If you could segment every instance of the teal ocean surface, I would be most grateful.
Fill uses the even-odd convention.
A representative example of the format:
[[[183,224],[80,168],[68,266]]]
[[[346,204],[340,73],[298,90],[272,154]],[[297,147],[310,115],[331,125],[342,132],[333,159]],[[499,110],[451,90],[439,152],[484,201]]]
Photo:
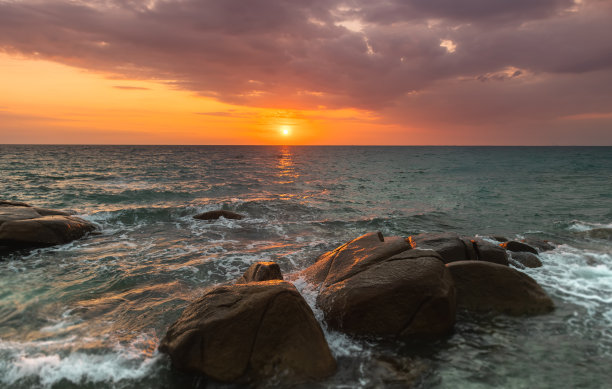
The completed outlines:
[[[556,249],[540,254],[544,267],[523,270],[539,282],[556,303],[554,313],[526,318],[461,314],[453,333],[443,340],[413,344],[349,338],[322,325],[339,366],[338,373],[317,387],[384,387],[384,374],[371,363],[375,357],[385,356],[420,374],[416,388],[605,388],[612,380],[612,147],[359,147],[141,146],[30,146],[0,145],[0,198],[27,202],[36,206],[69,210],[98,225],[101,233],[65,245],[5,256],[0,261],[0,388],[143,388],[228,387],[172,370],[166,356],[157,352],[158,342],[189,301],[199,296],[206,287],[238,278],[252,262],[267,260],[278,262],[287,278],[292,279],[321,318],[307,284],[294,274],[313,263],[320,254],[365,233],[380,230],[385,236],[447,231],[479,236],[502,235],[511,238],[535,237],[557,243]],[[244,220],[198,221],[192,215],[221,208],[245,214]]]

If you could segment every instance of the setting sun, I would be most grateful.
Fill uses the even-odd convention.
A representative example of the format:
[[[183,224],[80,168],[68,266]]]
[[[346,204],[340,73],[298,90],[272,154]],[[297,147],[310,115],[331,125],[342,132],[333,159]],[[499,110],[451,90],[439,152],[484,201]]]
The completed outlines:
[[[288,136],[290,133],[290,127],[288,126],[282,126],[281,128],[281,132],[284,136]]]

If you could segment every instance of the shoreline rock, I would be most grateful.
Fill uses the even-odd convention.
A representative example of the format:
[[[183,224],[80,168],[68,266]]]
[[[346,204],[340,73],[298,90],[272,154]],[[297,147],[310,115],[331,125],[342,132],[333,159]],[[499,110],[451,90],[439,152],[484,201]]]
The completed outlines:
[[[446,264],[454,280],[457,294],[457,307],[478,312],[493,311],[516,316],[521,315],[546,313],[554,308],[553,302],[537,282],[527,275],[510,267],[487,262],[475,261],[461,261]]]
[[[92,223],[59,210],[33,207],[27,204],[19,202],[2,200],[0,204],[0,246],[4,247],[4,253],[16,250],[46,247],[68,243],[81,238],[87,234],[94,231],[96,227]]]
[[[160,351],[169,354],[174,367],[180,370],[202,374],[222,382],[255,383],[274,378],[288,385],[326,378],[335,372],[336,364],[320,326],[309,306],[292,284],[277,280],[213,287],[207,290],[202,297],[190,304],[175,323],[170,326],[159,347]]]
[[[449,332],[455,322],[455,294],[452,279],[441,258],[435,251],[412,249],[405,238],[397,237],[382,238],[382,234],[378,232],[364,235],[323,255],[303,273],[310,282],[320,286],[317,304],[324,312],[325,320],[330,327],[353,335],[372,336],[395,336],[408,339],[413,336],[439,336]]]

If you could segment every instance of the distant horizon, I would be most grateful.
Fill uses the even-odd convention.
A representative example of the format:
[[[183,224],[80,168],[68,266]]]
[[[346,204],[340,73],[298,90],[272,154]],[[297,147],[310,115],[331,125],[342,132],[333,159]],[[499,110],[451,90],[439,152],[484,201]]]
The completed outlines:
[[[593,147],[612,147],[612,144],[608,145],[591,145],[587,144],[583,145],[578,144],[574,145],[555,145],[551,144],[543,145],[522,145],[518,144],[512,145],[497,145],[495,144],[487,145],[467,144],[463,145],[441,144],[404,145],[392,144],[298,144],[300,145],[292,144],[102,144],[90,143],[92,144],[70,143],[0,143],[0,146],[116,146],[139,147],[149,146],[152,147],[169,146],[184,147],[501,147]]]

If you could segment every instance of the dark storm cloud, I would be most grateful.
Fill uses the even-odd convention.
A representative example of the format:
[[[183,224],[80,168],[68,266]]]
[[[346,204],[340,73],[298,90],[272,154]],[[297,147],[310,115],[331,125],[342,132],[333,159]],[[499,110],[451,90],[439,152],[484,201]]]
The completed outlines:
[[[269,0],[83,1],[0,1],[0,45],[4,50],[135,78],[160,80],[228,102],[255,106],[290,107],[353,107],[390,112],[414,112],[416,106],[424,109],[416,116],[436,119],[444,102],[431,97],[457,99],[465,112],[499,112],[498,106],[537,105],[550,116],[562,115],[546,102],[556,98],[556,80],[572,79],[574,88],[581,87],[581,80],[608,79],[612,68],[612,7],[610,1],[530,0],[424,0],[404,1]],[[603,96],[596,109],[612,111],[612,97]],[[448,109],[449,114],[463,120],[459,110]],[[510,97],[495,93],[511,89]]]

